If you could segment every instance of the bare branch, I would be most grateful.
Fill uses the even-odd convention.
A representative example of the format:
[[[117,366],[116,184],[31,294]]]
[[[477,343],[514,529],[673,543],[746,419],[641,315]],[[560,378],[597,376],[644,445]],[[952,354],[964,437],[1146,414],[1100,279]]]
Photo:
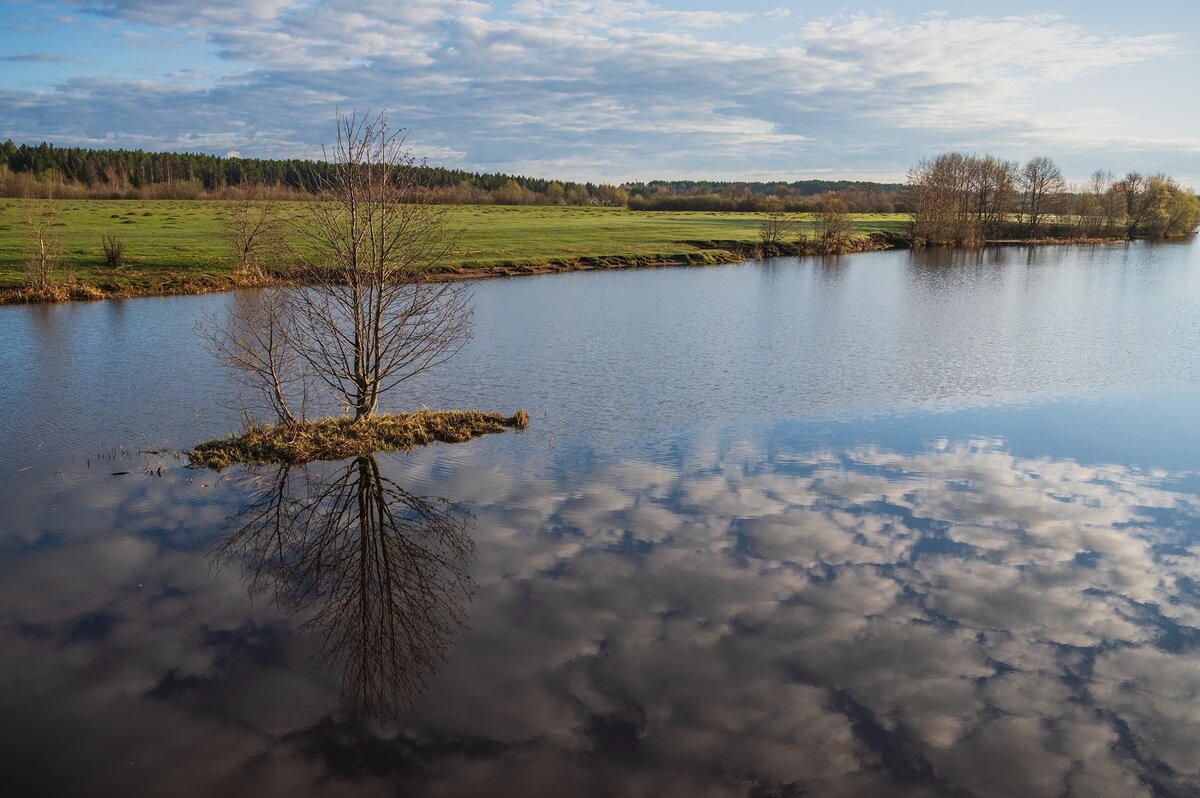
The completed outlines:
[[[350,114],[338,118],[336,141],[327,155],[331,168],[317,178],[320,191],[306,205],[296,231],[306,258],[306,288],[275,290],[265,306],[252,309],[234,306],[227,328],[209,338],[220,358],[257,388],[280,420],[294,423],[292,390],[319,385],[357,420],[376,412],[382,396],[409,378],[442,363],[461,350],[470,333],[471,308],[464,284],[439,282],[430,278],[455,243],[442,208],[431,205],[412,156],[404,144],[404,131],[391,129],[385,116]],[[260,201],[234,206],[226,225],[241,262],[254,265],[278,229],[278,213],[272,203]]]

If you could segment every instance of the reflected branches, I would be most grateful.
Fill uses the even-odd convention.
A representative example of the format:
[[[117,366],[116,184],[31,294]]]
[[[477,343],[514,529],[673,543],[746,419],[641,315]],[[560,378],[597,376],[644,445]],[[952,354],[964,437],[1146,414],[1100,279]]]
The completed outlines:
[[[426,677],[439,670],[453,631],[467,621],[465,608],[476,588],[469,572],[476,548],[470,534],[474,516],[462,505],[439,498],[416,496],[383,475],[375,457],[361,457],[325,470],[283,466],[271,471],[250,473],[254,498],[231,519],[231,533],[213,552],[214,563],[238,563],[252,595],[265,593],[287,613],[308,616],[302,626],[318,638],[318,656],[331,672],[340,672],[344,695],[366,716],[385,717],[416,701],[424,689]]]

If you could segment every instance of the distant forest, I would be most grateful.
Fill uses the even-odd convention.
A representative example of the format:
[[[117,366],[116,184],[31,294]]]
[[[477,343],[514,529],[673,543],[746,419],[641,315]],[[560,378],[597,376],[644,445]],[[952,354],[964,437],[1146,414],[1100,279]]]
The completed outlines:
[[[45,143],[36,146],[18,145],[9,140],[0,145],[0,193],[6,196],[43,196],[136,199],[189,199],[234,197],[250,190],[302,194],[312,193],[328,174],[328,162],[299,159],[265,159],[217,156],[200,153],[180,153],[60,147]],[[420,165],[422,183],[434,190],[439,201],[458,203],[534,204],[538,200],[585,205],[594,201],[624,204],[625,194],[615,195],[615,187],[585,183],[561,182],[499,173],[480,173]]]
[[[106,198],[119,199],[215,199],[267,193],[277,196],[301,196],[315,191],[330,167],[325,161],[223,157],[199,153],[176,153],[17,144],[9,140],[0,145],[0,195],[11,197]],[[417,167],[434,201],[448,204],[557,205],[628,205],[632,210],[813,211],[832,195],[840,198],[853,212],[890,212],[901,210],[904,185],[848,181],[810,180],[791,182],[656,181],[615,185],[560,181],[499,173],[480,173],[424,165]]]
[[[764,212],[775,211],[819,211],[827,199],[836,198],[845,203],[851,213],[888,213],[905,210],[903,202],[906,188],[905,184],[834,180],[803,180],[792,182],[654,181],[647,183],[627,183],[621,187],[629,193],[628,206],[634,210],[691,210]]]

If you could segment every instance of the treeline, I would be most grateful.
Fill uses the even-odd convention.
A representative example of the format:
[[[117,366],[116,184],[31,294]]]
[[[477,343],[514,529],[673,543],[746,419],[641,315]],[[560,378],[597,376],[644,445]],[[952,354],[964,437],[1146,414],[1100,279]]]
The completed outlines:
[[[1167,238],[1193,233],[1200,222],[1200,202],[1194,192],[1166,175],[1131,172],[1118,179],[1112,173],[1100,170],[1084,185],[1068,185],[1059,167],[1049,157],[1036,157],[1023,164],[990,156],[950,152],[922,161],[909,172],[908,199],[913,217],[913,238],[916,243],[970,245],[1005,239],[1074,238]]]
[[[329,163],[302,159],[265,159],[136,150],[18,145],[9,140],[0,145],[0,196],[133,199],[220,199],[244,197],[247,193],[284,199],[304,197],[328,179]],[[447,204],[560,205],[626,205],[635,210],[676,210],[760,212],[783,211],[816,212],[828,197],[840,198],[852,212],[888,213],[903,209],[903,185],[839,180],[809,180],[790,182],[660,181],[612,185],[553,180],[500,173],[479,173],[433,166],[419,166],[421,179],[434,201]]]
[[[214,199],[245,195],[248,190],[281,198],[299,198],[314,192],[331,175],[328,162],[300,159],[264,159],[216,156],[199,153],[150,152],[139,150],[98,150],[73,147],[15,145],[10,139],[0,145],[0,195],[11,197],[105,198],[122,199]],[[428,187],[434,201],[452,204],[591,204],[624,205],[628,195],[620,187],[587,183],[564,182],[499,173],[479,173],[424,165],[417,167],[422,184]]]
[[[854,181],[805,180],[788,183],[782,182],[655,181],[622,185],[629,192],[628,207],[633,210],[760,212],[819,212],[826,201],[832,197],[844,203],[852,213],[890,213],[904,210],[904,185]]]

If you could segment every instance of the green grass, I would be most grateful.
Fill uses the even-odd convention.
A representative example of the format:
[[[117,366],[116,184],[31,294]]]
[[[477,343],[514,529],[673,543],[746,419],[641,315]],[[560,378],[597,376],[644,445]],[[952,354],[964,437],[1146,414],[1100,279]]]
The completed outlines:
[[[229,280],[230,270],[223,252],[225,244],[216,215],[216,203],[179,201],[57,201],[64,264],[80,281],[110,290],[131,289],[161,285],[169,292],[171,284],[219,285]],[[0,288],[17,288],[23,283],[23,264],[26,245],[22,232],[22,209],[19,201],[0,199]],[[103,235],[120,236],[130,257],[130,265],[118,272],[105,266],[102,245]]]
[[[461,232],[457,250],[446,265],[470,275],[471,270],[519,271],[556,264],[564,267],[573,260],[602,258],[643,262],[700,253],[709,248],[683,242],[735,241],[755,243],[761,218],[755,214],[704,212],[631,212],[623,208],[535,206],[450,206],[449,225]],[[57,200],[65,264],[80,282],[114,293],[179,292],[231,286],[232,273],[219,219],[222,201]],[[20,200],[0,199],[0,289],[13,289],[22,285],[25,244],[22,233]],[[905,214],[856,214],[855,228],[863,234],[879,231],[905,232],[909,220]],[[131,264],[116,272],[104,265],[102,237],[115,234],[122,239]],[[812,215],[796,214],[793,218],[803,226],[813,225]],[[299,204],[288,204],[289,214],[301,211]]]
[[[451,209],[452,225],[464,230],[455,259],[471,265],[487,266],[505,262],[519,263],[590,257],[649,256],[699,252],[701,248],[681,243],[692,241],[722,241],[757,242],[762,216],[755,214],[707,212],[632,212],[622,208],[584,207],[552,207],[458,206]],[[902,232],[907,228],[908,216],[899,214],[863,214],[855,217],[857,229],[864,233],[888,230]],[[812,214],[797,214],[792,218],[807,226],[814,226]]]

